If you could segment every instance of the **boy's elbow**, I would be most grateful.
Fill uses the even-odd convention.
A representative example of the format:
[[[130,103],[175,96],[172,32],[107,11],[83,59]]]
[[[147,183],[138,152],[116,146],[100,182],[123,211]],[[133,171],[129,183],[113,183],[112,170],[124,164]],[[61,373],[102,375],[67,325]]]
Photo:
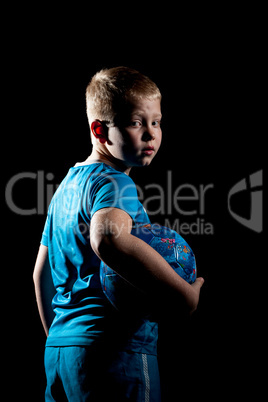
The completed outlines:
[[[35,268],[33,272],[33,277],[32,275],[34,286],[35,288],[39,287],[41,282],[41,278],[42,272],[39,272],[41,271]]]
[[[35,268],[33,272],[33,275],[32,276],[34,285],[36,285],[38,281],[40,275],[38,275],[36,268]]]
[[[102,258],[108,253],[110,248],[111,248],[111,240],[109,236],[103,236],[100,238],[101,237],[96,238],[92,237],[90,240],[91,248],[100,259],[104,259]]]
[[[94,237],[90,239],[91,246],[96,255],[102,260],[106,261],[108,257],[108,259],[113,258],[114,255],[118,256],[118,253],[122,253],[124,248],[123,244],[125,240],[126,239],[122,240],[121,236],[116,236],[112,234],[108,234],[106,235],[100,237],[102,238],[94,238]]]

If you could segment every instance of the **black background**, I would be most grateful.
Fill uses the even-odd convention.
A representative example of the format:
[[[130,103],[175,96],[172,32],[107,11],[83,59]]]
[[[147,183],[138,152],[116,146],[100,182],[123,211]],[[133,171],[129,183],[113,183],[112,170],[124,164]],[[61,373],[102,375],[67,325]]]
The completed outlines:
[[[264,168],[263,86],[264,68],[262,25],[254,16],[244,15],[240,9],[223,15],[213,10],[213,17],[204,10],[189,10],[183,13],[160,9],[147,12],[128,12],[116,18],[96,11],[75,10],[50,10],[41,8],[37,10],[10,10],[3,38],[2,79],[3,96],[2,155],[5,187],[14,175],[23,172],[53,173],[53,178],[45,181],[45,186],[59,184],[71,166],[87,157],[90,152],[89,130],[86,117],[84,93],[91,76],[101,68],[122,65],[133,67],[152,78],[158,85],[162,93],[163,131],[163,144],[151,167],[133,170],[131,176],[140,187],[156,183],[166,188],[167,171],[172,171],[173,191],[181,184],[188,183],[196,187],[212,184],[213,188],[205,194],[205,215],[181,216],[173,209],[171,215],[152,216],[153,221],[164,224],[166,217],[171,223],[177,220],[190,224],[201,218],[213,226],[213,234],[196,233],[184,236],[196,254],[198,274],[205,278],[198,310],[189,322],[177,322],[175,317],[163,324],[160,331],[160,360],[165,400],[190,400],[194,397],[214,397],[256,393],[262,383],[257,374],[258,360],[262,353],[261,327],[264,319],[260,313],[262,304],[260,285],[263,278],[263,233],[257,233],[243,226],[231,217],[227,207],[228,191],[239,181]],[[9,342],[7,368],[9,395],[31,396],[35,401],[42,401],[45,384],[43,361],[45,338],[36,308],[32,279],[32,273],[46,215],[20,216],[4,205],[4,231],[5,245],[3,251],[2,301],[4,346]],[[34,208],[37,204],[36,181],[24,179],[14,186],[13,199],[20,208]],[[233,199],[232,209],[249,219],[250,194],[241,194]],[[197,204],[180,204],[187,210],[196,209]]]

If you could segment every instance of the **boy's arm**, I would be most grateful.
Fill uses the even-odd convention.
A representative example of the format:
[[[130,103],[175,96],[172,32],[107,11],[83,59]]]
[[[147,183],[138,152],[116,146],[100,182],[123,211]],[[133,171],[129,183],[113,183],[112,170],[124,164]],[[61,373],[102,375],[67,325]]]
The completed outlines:
[[[54,317],[54,313],[52,309],[51,303],[52,299],[55,294],[55,289],[52,280],[49,261],[48,258],[48,249],[45,245],[40,245],[39,251],[37,257],[34,270],[33,277],[35,288],[36,299],[40,317],[45,331],[46,335],[48,335],[48,331]]]
[[[203,278],[197,278],[194,284],[190,285],[177,274],[164,259],[164,258],[145,242],[135,236],[131,235],[132,221],[131,217],[124,211],[116,208],[105,208],[98,211],[94,214],[91,222],[90,233],[91,246],[96,254],[109,266],[122,277],[141,290],[145,292],[161,302],[172,299],[176,302],[183,304],[190,313],[196,310],[199,300],[200,289],[204,282]]]

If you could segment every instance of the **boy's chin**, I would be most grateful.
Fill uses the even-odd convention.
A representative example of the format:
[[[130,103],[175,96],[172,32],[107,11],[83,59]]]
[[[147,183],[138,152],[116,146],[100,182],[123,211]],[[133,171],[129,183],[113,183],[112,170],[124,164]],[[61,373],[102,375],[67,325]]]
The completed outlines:
[[[145,160],[141,160],[134,165],[137,167],[145,167],[150,165],[152,161],[152,158],[151,160],[147,159]]]
[[[151,163],[153,159],[153,157],[147,157],[149,156],[142,158],[139,160],[139,166],[149,166]]]
[[[142,167],[149,166],[151,163],[153,159],[152,157],[145,157],[141,158],[136,158],[131,160],[133,161],[129,161],[128,166],[131,167]]]
[[[143,166],[149,166],[153,160],[155,158],[151,157],[148,157],[144,159],[143,162]]]
[[[145,161],[142,166],[144,166],[145,167],[150,165],[152,161],[153,160],[148,160],[150,161]]]

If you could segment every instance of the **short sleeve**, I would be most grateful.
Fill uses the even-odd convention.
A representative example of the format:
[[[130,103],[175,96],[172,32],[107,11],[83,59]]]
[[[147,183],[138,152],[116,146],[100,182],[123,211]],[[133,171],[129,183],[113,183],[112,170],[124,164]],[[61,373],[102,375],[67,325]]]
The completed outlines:
[[[44,227],[40,243],[45,246],[48,247],[49,241],[49,234],[50,222],[51,218],[50,215],[50,211],[52,203],[51,203],[49,207],[49,208],[47,216]]]
[[[138,200],[137,192],[136,187],[134,183],[131,178],[123,173],[119,173],[117,174],[102,174],[97,178],[92,186],[90,193],[91,218],[95,212],[101,209],[110,207],[117,208],[121,209],[128,213],[134,221],[138,212],[140,204]]]
[[[44,228],[41,239],[41,244],[48,247],[48,239],[49,223],[49,216],[47,216],[47,217]]]

